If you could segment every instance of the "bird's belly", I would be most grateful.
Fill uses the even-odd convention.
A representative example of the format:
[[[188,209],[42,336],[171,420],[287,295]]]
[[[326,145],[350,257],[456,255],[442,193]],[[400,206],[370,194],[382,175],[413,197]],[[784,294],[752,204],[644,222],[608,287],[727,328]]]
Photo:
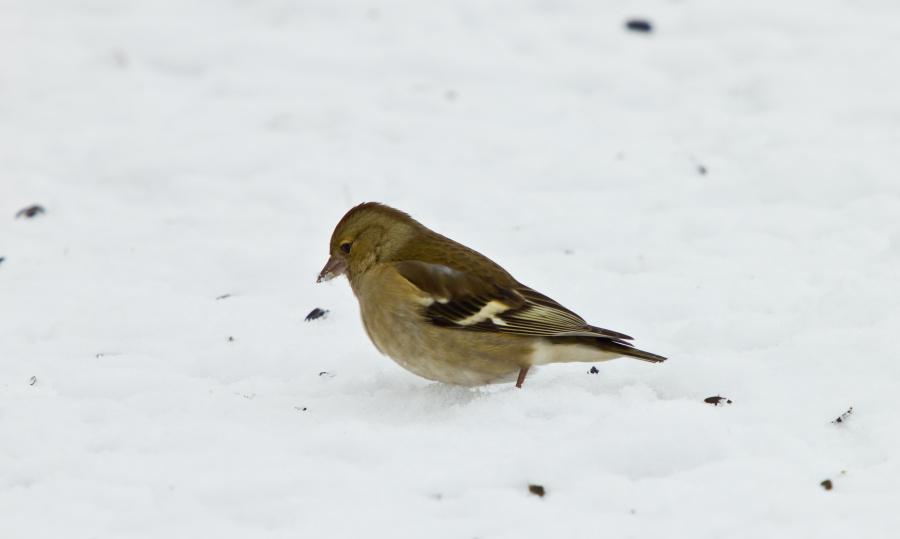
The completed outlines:
[[[532,343],[523,340],[511,339],[496,334],[438,327],[427,322],[416,313],[409,313],[405,316],[385,305],[366,306],[361,303],[361,313],[364,326],[372,342],[381,353],[390,357],[400,366],[417,375],[431,380],[465,386],[476,386],[500,382],[514,381],[520,368],[528,364],[527,360],[533,352]]]

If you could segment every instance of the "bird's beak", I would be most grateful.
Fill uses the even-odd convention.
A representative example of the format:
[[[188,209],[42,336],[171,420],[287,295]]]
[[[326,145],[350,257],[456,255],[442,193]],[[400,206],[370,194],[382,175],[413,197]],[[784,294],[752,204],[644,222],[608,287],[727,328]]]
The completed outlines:
[[[343,274],[347,269],[347,261],[341,260],[331,257],[323,269],[318,276],[317,283],[328,281]]]

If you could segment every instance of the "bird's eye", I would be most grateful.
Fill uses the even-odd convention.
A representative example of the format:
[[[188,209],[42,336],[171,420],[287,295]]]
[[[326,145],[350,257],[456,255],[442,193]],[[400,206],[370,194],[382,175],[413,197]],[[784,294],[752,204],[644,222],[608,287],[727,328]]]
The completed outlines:
[[[343,252],[349,254],[351,250],[351,242],[346,242],[340,245],[340,247]]]

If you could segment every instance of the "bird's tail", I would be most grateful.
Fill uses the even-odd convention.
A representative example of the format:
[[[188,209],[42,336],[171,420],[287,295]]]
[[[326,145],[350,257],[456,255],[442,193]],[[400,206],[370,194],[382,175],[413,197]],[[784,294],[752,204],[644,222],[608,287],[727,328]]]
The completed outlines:
[[[594,345],[606,351],[615,353],[653,363],[659,363],[664,361],[668,358],[662,356],[641,350],[633,347],[627,344],[616,341],[601,339],[596,339]]]
[[[629,344],[620,340],[603,337],[599,337],[579,335],[577,336],[553,336],[548,339],[555,344],[577,344],[591,347],[612,355],[601,360],[613,359],[617,356],[626,356],[654,363],[659,363],[664,361],[668,358],[635,348]],[[577,358],[557,359],[554,361],[584,361],[586,362],[597,361],[597,358],[589,354],[584,356],[576,356]]]

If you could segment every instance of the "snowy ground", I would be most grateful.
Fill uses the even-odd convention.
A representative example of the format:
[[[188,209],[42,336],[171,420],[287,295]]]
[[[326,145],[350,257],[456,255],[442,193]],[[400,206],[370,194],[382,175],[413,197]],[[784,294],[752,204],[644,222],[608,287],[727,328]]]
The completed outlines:
[[[236,537],[635,538],[888,537],[900,527],[900,344],[900,4],[893,0],[472,1],[412,2],[97,0],[2,0],[0,15],[0,372],[0,538]],[[522,391],[507,385],[472,390],[420,380],[379,355],[364,334],[348,284],[316,285],[332,229],[347,208],[372,199],[406,210],[428,226],[489,255],[517,277],[601,326],[633,335],[639,347],[671,357],[662,366],[624,359],[608,363],[547,366],[529,377]],[[636,15],[651,20],[652,34],[629,32],[623,22]],[[33,203],[47,210],[31,219],[14,214]],[[315,306],[330,310],[326,319],[303,321]],[[734,403],[715,407],[703,400],[719,393]],[[546,488],[544,498],[528,492],[530,483]],[[831,422],[852,406],[846,422]]]

